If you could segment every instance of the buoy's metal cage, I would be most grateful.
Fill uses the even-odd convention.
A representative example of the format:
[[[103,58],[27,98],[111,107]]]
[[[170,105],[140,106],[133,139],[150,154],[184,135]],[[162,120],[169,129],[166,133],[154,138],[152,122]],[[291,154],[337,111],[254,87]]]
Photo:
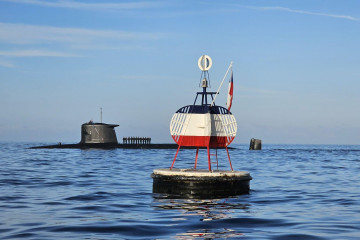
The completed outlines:
[[[217,148],[222,148],[226,149],[231,170],[233,171],[231,160],[227,146],[234,140],[237,131],[237,127],[235,118],[229,110],[223,107],[215,105],[214,98],[218,92],[207,92],[204,86],[202,92],[197,92],[193,105],[188,105],[181,108],[174,114],[170,124],[170,131],[174,140],[178,145],[177,151],[174,158],[170,169],[173,168],[181,146],[196,146],[196,152],[194,168],[196,169],[197,165],[199,149],[201,147],[206,147],[207,149],[209,171],[211,171],[211,156],[216,156],[216,164],[218,168]],[[193,128],[188,129],[190,125],[194,125],[196,121],[195,117],[201,120],[208,118],[210,122],[204,123],[204,128],[208,128],[209,133],[208,136],[204,136],[194,137],[196,136],[188,137],[187,135]],[[201,94],[201,105],[197,105],[195,104]],[[214,148],[216,153],[214,154],[210,154],[210,148]],[[208,101],[208,96],[210,96],[212,100],[210,105]],[[202,119],[199,115],[203,115]]]

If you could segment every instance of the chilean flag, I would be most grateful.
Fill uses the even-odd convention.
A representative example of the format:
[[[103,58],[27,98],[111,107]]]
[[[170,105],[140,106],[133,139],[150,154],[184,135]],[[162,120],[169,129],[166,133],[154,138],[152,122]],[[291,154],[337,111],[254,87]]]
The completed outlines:
[[[231,76],[229,84],[229,87],[227,101],[227,107],[230,112],[230,110],[232,105],[233,95],[233,72],[231,72]]]

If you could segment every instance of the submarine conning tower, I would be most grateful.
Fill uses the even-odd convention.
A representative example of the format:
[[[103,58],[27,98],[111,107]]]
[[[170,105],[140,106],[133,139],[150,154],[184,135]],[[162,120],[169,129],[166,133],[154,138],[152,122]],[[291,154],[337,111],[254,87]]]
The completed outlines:
[[[116,133],[114,128],[120,126],[115,124],[95,123],[91,121],[87,123],[82,124],[81,129],[81,139],[80,144],[94,144],[99,143],[114,144],[118,144]]]

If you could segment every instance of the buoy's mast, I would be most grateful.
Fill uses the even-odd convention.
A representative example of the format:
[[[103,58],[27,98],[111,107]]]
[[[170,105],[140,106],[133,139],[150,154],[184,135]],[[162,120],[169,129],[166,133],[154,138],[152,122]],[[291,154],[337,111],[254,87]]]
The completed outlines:
[[[208,81],[206,77],[206,74],[208,77],[208,71],[203,71],[202,75],[203,79],[202,77],[201,87],[203,88],[202,97],[202,104],[200,105],[207,105],[207,93]],[[204,74],[204,78],[203,76]]]

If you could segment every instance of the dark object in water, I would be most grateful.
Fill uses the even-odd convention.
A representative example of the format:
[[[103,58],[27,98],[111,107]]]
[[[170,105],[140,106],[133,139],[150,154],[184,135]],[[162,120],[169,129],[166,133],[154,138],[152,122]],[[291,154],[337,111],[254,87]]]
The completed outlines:
[[[232,171],[216,170],[212,171],[192,169],[179,169],[173,168],[172,170],[168,169],[155,169],[151,176],[153,179],[153,193],[171,194],[172,196],[176,196],[180,198],[213,198],[234,196],[249,193],[250,187],[250,181],[252,178],[248,172],[242,171]]]
[[[176,149],[178,144],[150,144],[151,138],[142,138],[136,137],[126,138],[129,139],[122,144],[118,143],[115,130],[114,128],[120,125],[114,124],[97,123],[90,121],[81,125],[81,141],[76,144],[63,144],[60,142],[55,145],[50,145],[30,147],[32,149],[55,149],[53,148],[62,149],[86,149],[93,148],[108,149],[119,148],[142,149]]]
[[[60,144],[52,145],[38,146],[30,147],[30,149],[56,149],[54,148],[61,149],[88,149],[92,148],[107,149],[121,148],[132,149],[177,149],[178,145],[176,144],[129,144],[107,143],[94,143],[84,144],[80,143],[76,144],[64,144],[58,143]],[[196,149],[196,147],[184,147],[184,149]],[[231,149],[233,148],[228,148]]]
[[[261,150],[262,146],[261,140],[260,139],[256,139],[252,138],[250,141],[250,145],[249,150]]]
[[[91,148],[110,149],[118,148],[139,149],[177,149],[179,145],[175,144],[151,144],[151,138],[133,137],[123,138],[123,144],[119,144],[117,140],[116,133],[114,128],[120,125],[115,124],[95,123],[91,121],[90,122],[82,124],[81,129],[81,141],[76,144],[62,144],[60,141],[58,144],[52,145],[38,146],[30,147],[30,149],[55,149],[53,148],[62,149],[87,149]],[[196,147],[183,147],[186,149],[196,149]]]
[[[94,144],[98,143],[105,144],[116,144],[118,143],[116,135],[115,130],[114,128],[119,126],[120,125],[113,124],[97,123],[93,123],[91,120],[90,122],[82,124],[81,129],[81,139],[80,144]]]

